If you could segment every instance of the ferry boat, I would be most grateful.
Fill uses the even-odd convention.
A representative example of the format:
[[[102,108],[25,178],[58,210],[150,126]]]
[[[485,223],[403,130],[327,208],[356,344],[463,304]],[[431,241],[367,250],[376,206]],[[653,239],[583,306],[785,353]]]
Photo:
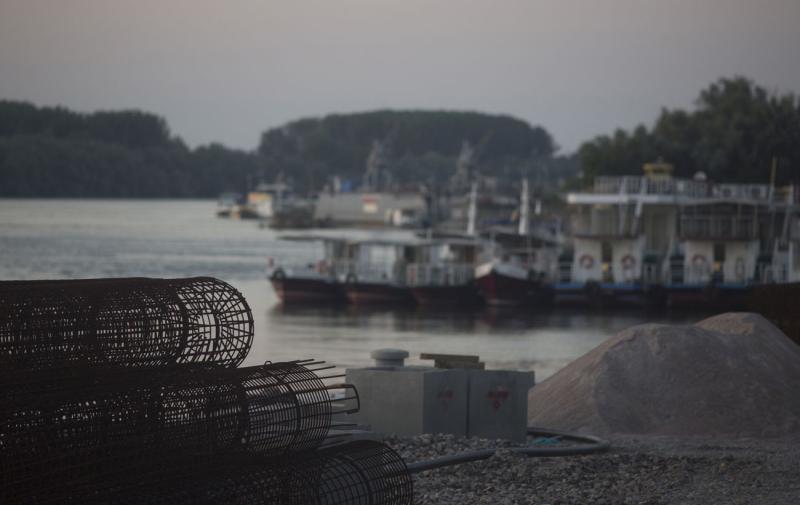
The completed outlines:
[[[417,304],[423,306],[473,307],[481,304],[482,300],[475,284],[475,267],[481,257],[482,252],[486,247],[485,242],[476,237],[459,236],[431,239],[415,246],[415,262],[406,266],[406,281]]]
[[[341,282],[339,269],[343,259],[347,253],[347,241],[343,240],[324,237],[303,236],[301,237],[281,237],[285,240],[321,245],[323,252],[322,258],[316,261],[306,262],[278,262],[272,257],[268,258],[267,275],[279,299],[286,304],[331,303],[347,303],[347,298]]]
[[[674,178],[672,165],[660,161],[645,164],[643,176],[596,177],[593,191],[567,194],[567,202],[570,209],[572,246],[570,252],[562,257],[559,264],[559,280],[554,284],[556,303],[585,303],[602,306],[617,305],[656,305],[702,307],[715,306],[735,308],[743,305],[753,284],[770,282],[786,282],[800,278],[799,234],[791,233],[797,228],[797,188],[777,188],[763,184],[714,184],[699,173],[694,179]]]
[[[414,261],[414,255],[417,240],[413,239],[405,240],[371,239],[348,242],[347,266],[338,268],[343,276],[344,290],[349,302],[357,305],[374,304],[383,304],[406,305],[414,303],[414,297],[406,281],[406,266]]]

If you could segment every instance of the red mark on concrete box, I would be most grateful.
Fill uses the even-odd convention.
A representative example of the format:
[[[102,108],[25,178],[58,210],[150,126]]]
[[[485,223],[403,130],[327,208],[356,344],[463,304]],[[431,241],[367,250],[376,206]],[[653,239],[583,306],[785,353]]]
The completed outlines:
[[[447,409],[450,401],[454,398],[454,394],[452,390],[443,390],[438,392],[437,397],[443,408]]]
[[[498,410],[502,405],[503,402],[508,399],[509,395],[509,389],[502,387],[498,387],[491,391],[487,395],[488,399],[492,401],[492,405],[494,410]]]

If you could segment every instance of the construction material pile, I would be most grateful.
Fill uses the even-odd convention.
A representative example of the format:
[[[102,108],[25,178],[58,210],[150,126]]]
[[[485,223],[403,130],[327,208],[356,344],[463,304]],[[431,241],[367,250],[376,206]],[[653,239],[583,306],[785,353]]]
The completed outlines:
[[[0,474],[0,503],[165,504],[267,503],[284,504],[411,504],[411,481],[403,460],[386,445],[370,441],[349,442],[331,433],[335,418],[357,410],[357,394],[352,386],[328,383],[335,377],[321,374],[332,367],[310,360],[238,368],[253,340],[253,320],[249,306],[238,291],[217,279],[115,279],[76,281],[0,282]]]
[[[800,348],[771,323],[759,315],[748,313],[729,313],[710,318],[691,326],[639,325],[620,332],[534,388],[529,395],[529,420],[531,424],[568,430],[607,434],[612,433],[673,435],[717,435],[769,437],[800,433]]]

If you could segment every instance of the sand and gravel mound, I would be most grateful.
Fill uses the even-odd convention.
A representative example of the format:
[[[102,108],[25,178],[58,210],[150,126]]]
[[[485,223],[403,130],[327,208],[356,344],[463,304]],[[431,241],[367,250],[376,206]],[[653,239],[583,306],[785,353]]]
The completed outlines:
[[[529,422],[534,425],[602,434],[616,433],[674,435],[722,435],[768,437],[800,433],[800,348],[761,315],[749,313],[729,313],[710,318],[691,326],[639,325],[620,332],[531,390],[529,397]]]

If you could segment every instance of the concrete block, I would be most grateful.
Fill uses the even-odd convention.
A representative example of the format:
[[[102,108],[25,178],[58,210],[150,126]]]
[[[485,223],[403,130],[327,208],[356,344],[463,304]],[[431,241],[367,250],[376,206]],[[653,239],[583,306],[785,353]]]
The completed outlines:
[[[500,370],[468,370],[469,388],[467,436],[493,439],[497,438],[523,442],[526,438],[527,426],[527,406],[528,390],[535,385],[535,376],[533,372],[504,371]]]
[[[425,433],[448,433],[460,436],[466,436],[467,416],[467,372],[463,370],[442,370],[424,367],[375,367],[346,370],[346,381],[357,388],[361,402],[360,412],[352,416],[358,422],[370,425],[374,431],[409,436]]]

